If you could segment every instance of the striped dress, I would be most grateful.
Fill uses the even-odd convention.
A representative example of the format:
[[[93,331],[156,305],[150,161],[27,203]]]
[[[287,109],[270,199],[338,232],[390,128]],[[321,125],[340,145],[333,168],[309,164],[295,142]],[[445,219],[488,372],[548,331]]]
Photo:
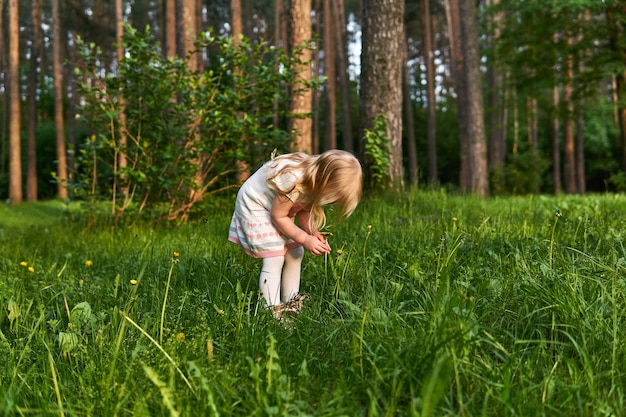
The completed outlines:
[[[272,204],[277,195],[275,191],[269,188],[267,178],[273,176],[287,166],[296,162],[282,159],[276,167],[271,168],[272,161],[266,163],[244,182],[238,193],[230,226],[228,240],[241,246],[244,251],[255,258],[262,258],[280,256],[284,255],[287,251],[300,245],[282,234],[273,224],[270,217],[270,212]],[[292,188],[301,172],[296,170],[289,173],[276,176],[273,181],[278,188],[288,190]],[[296,202],[299,196],[298,192],[294,191],[286,195],[291,201]]]

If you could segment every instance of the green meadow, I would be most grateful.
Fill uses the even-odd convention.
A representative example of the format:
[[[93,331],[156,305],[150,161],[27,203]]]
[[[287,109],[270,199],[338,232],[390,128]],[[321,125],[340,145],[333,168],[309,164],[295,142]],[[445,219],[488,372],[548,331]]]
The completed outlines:
[[[405,196],[366,197],[353,216],[330,228],[331,256],[304,258],[301,290],[310,297],[300,315],[278,322],[263,306],[257,294],[260,263],[226,240],[231,213],[231,199],[213,203],[203,216],[183,225],[155,225],[147,221],[114,221],[76,205],[48,202],[0,208],[0,416],[568,416],[624,416],[626,380],[626,247],[626,195],[605,195],[476,199],[438,192],[415,191]]]

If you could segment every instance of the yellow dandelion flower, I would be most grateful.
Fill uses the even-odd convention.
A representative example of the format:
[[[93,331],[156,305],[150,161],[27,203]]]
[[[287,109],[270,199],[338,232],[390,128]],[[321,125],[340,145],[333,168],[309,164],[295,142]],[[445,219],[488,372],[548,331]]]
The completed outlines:
[[[34,272],[34,267],[30,266],[29,268],[28,266],[28,271],[32,273]]]
[[[174,251],[173,254],[173,258],[175,259],[179,258],[180,254],[178,252]]]
[[[87,267],[91,267],[93,264],[94,263],[90,260],[86,260],[85,263],[85,264]]]
[[[131,285],[137,285],[138,281],[135,279],[131,279],[130,281]]]
[[[182,342],[185,338],[185,334],[181,332],[176,335],[176,338],[178,342]]]
[[[372,227],[372,225],[368,225],[367,227],[368,231],[371,231]]]
[[[23,261],[19,263],[21,264],[20,265],[24,267],[26,267],[28,265],[27,262]]]
[[[458,220],[456,217],[452,217],[452,221],[455,222]]]
[[[343,251],[340,249],[339,249],[335,252],[339,255],[342,255]]]
[[[224,314],[224,310],[222,309],[218,309],[217,312],[219,315],[223,315]]]

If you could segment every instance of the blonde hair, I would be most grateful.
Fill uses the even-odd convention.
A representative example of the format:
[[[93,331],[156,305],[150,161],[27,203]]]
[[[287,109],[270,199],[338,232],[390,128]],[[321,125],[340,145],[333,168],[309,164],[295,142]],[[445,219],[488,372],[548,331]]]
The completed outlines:
[[[281,194],[287,194],[294,191],[299,193],[298,202],[306,204],[310,209],[313,224],[319,229],[323,228],[326,223],[326,216],[322,206],[329,205],[338,205],[340,209],[340,219],[350,216],[358,205],[362,191],[362,168],[356,157],[347,151],[339,150],[330,150],[318,155],[307,155],[303,153],[295,153],[282,155],[274,158],[270,165],[273,169],[282,161],[287,160],[295,162],[285,166],[282,170],[267,178],[270,187]],[[278,176],[295,171],[301,171],[301,175],[297,179],[292,189],[286,190],[279,189],[272,180]]]

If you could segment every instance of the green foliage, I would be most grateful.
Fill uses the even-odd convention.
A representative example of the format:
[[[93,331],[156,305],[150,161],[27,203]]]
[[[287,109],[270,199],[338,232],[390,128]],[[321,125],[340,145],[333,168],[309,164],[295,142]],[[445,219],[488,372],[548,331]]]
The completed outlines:
[[[506,175],[507,189],[514,194],[524,194],[539,193],[543,184],[543,180],[551,163],[543,157],[539,152],[522,148],[517,153],[510,156],[506,166]]]
[[[400,197],[396,194],[365,199],[352,217],[334,228],[330,241],[334,251],[326,257],[304,256],[302,290],[310,296],[301,314],[286,321],[276,321],[257,296],[260,263],[224,241],[231,210],[219,209],[203,222],[176,226],[169,224],[94,222],[57,202],[0,208],[0,385],[0,415],[64,415],[349,416],[367,415],[430,416],[619,415],[624,406],[626,338],[622,331],[626,309],[626,251],[624,241],[626,198],[621,195],[544,197],[532,196],[484,199],[420,191]]]
[[[365,153],[368,158],[371,181],[372,188],[384,189],[389,185],[390,177],[390,164],[391,146],[388,134],[386,115],[379,115],[376,119],[372,130],[366,130],[364,134],[365,138]]]
[[[76,71],[82,77],[81,94],[86,98],[80,114],[95,132],[80,148],[77,159],[79,169],[74,190],[76,195],[111,198],[119,215],[128,207],[134,207],[139,211],[167,202],[167,217],[172,218],[188,215],[193,205],[203,200],[206,196],[228,187],[242,163],[252,167],[266,158],[272,149],[286,151],[292,138],[287,132],[272,125],[275,116],[288,117],[286,87],[309,88],[296,82],[292,69],[297,58],[263,42],[253,44],[243,39],[240,47],[235,47],[230,38],[202,35],[196,45],[199,51],[214,51],[204,72],[198,73],[189,69],[187,60],[164,58],[148,28],[144,34],[127,26],[124,41],[125,56],[114,73],[102,75],[96,71],[101,54],[91,45],[81,45],[85,65]],[[127,155],[128,167],[118,167],[118,156]],[[121,111],[125,116],[125,128],[120,122]],[[122,146],[121,137],[126,136],[126,145]]]

